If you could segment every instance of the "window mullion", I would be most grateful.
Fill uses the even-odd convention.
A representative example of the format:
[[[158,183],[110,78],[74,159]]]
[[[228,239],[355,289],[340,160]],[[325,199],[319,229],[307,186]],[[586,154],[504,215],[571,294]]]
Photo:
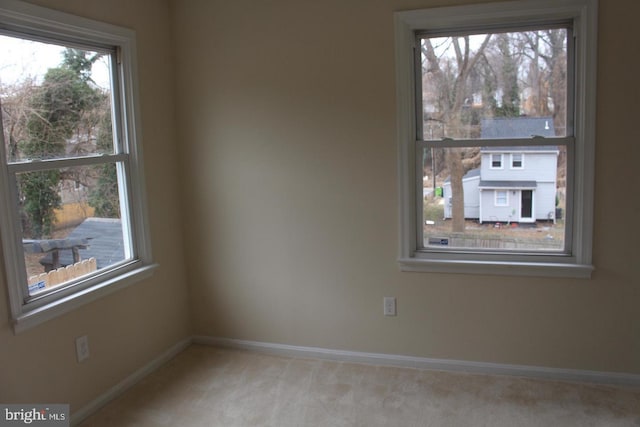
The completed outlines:
[[[112,108],[111,112],[112,118],[112,129],[114,148],[114,152],[118,154],[128,153],[128,149],[125,145],[126,121],[124,117],[123,102],[124,97],[122,93],[123,89],[123,85],[121,76],[122,68],[122,50],[119,46],[115,53],[111,54],[110,68],[112,87],[113,89],[111,93],[112,99]]]
[[[16,286],[19,290],[21,302],[25,302],[29,299],[28,278],[24,256],[15,256],[14,263],[11,267],[13,269],[10,273],[8,279],[14,282],[10,284],[15,290]],[[15,254],[24,254],[24,249],[22,239],[22,224],[21,226],[19,215],[10,215],[9,217],[12,222],[12,228],[15,234],[12,236],[14,251]],[[8,173],[9,195],[12,201],[18,200],[19,197],[18,192],[17,178],[15,173]],[[12,202],[10,206],[15,206]],[[17,308],[12,307],[15,311]]]
[[[418,141],[424,138],[423,129],[424,114],[422,106],[423,101],[422,72],[422,55],[420,37],[416,35],[413,42],[413,57],[414,65],[413,63],[414,74],[413,78],[414,94],[415,124],[415,136]]]
[[[137,229],[132,217],[132,213],[130,208],[131,204],[131,189],[129,177],[130,175],[130,165],[128,161],[117,163],[118,184],[121,210],[122,227],[125,255],[125,259],[134,258],[138,252],[136,231]]]
[[[56,159],[38,160],[16,163],[7,164],[8,172],[13,173],[30,172],[47,170],[64,168],[78,166],[85,166],[121,162],[126,160],[128,156],[125,154],[106,154],[102,155],[86,157],[80,157]]]
[[[547,138],[543,137],[525,138],[484,139],[453,139],[449,138],[438,140],[416,140],[417,147],[430,148],[453,148],[457,147],[461,148],[476,147],[491,147],[520,146],[525,147],[534,145],[537,146],[548,146],[552,147],[560,145],[571,145],[575,144],[575,138],[572,136],[559,137]]]

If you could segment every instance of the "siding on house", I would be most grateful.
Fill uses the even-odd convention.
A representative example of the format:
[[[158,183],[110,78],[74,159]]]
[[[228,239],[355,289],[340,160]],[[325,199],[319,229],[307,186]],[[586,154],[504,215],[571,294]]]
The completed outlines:
[[[472,219],[480,219],[480,193],[478,188],[480,181],[480,168],[469,171],[463,178],[464,210],[465,218]],[[450,219],[452,216],[451,202],[450,202],[452,194],[450,181],[448,178],[443,185],[444,209],[444,215],[445,219]]]
[[[538,184],[534,197],[535,219],[540,220],[551,220],[555,219],[556,181],[551,182],[538,182]]]
[[[520,202],[520,190],[507,190],[507,205],[503,206],[496,206],[495,202],[496,198],[496,190],[490,189],[492,190],[481,190],[480,195],[482,211],[480,222],[515,222],[519,220]]]
[[[533,220],[545,220],[554,219],[555,211],[557,163],[558,150],[553,147],[510,147],[511,152],[502,147],[501,149],[483,150],[481,156],[481,167],[473,170],[466,174],[463,179],[463,184],[465,203],[465,219],[478,219],[482,222],[508,222],[521,220],[521,189],[528,189],[533,190]],[[444,217],[449,220],[452,216],[451,205],[451,188],[449,178],[443,183],[444,211]],[[495,189],[508,189],[508,206],[495,206]],[[502,168],[496,169],[491,167],[491,153],[502,153]],[[511,157],[512,153],[522,153],[523,168],[512,168]]]
[[[481,160],[480,167],[469,172],[463,177],[464,203],[465,219],[477,219],[481,222],[528,222],[555,219],[555,209],[558,148],[554,146],[521,146],[485,147],[481,148]],[[498,118],[482,120],[482,138],[498,139],[503,138],[526,138],[534,136],[554,137],[553,119],[549,117],[544,118]],[[443,185],[443,194],[445,198],[444,213],[445,220],[452,217],[451,194],[451,186],[448,178]],[[532,191],[531,214],[523,216],[523,191]],[[496,205],[496,191],[507,191],[507,205]],[[501,165],[497,168],[492,160],[494,155],[501,155]],[[520,163],[514,167],[513,162],[515,154]]]
[[[558,150],[554,147],[511,147],[512,151],[504,150],[482,150],[481,171],[483,193],[491,193],[491,197],[485,194],[481,198],[482,210],[480,220],[485,221],[521,221],[521,189],[533,189],[533,220],[545,220],[554,219],[555,211],[557,164]],[[494,191],[487,190],[506,187],[513,188],[509,193],[510,198],[509,207],[496,206],[493,201]],[[503,153],[503,164],[501,169],[494,169],[490,167],[491,155],[494,151]],[[512,168],[512,153],[522,153],[523,168]],[[510,182],[509,186],[500,184],[500,182]],[[535,183],[534,187],[530,183]]]
[[[507,189],[508,204],[505,206],[496,206],[495,201],[495,193],[498,188],[484,189],[480,188],[480,203],[482,207],[480,215],[480,222],[526,222],[527,218],[522,218],[521,214],[522,204],[522,188],[515,188]],[[533,201],[532,212],[534,220],[553,220],[555,213],[555,199],[556,191],[555,184],[551,183],[538,183],[533,191]]]
[[[488,180],[506,181],[510,180],[525,181],[550,182],[556,183],[557,163],[558,150],[554,147],[543,147],[545,150],[536,149],[532,150],[533,147],[513,147],[509,149],[502,148],[493,150],[483,149],[481,156],[481,170],[480,174],[483,180]],[[491,168],[491,153],[502,153],[503,161],[502,169],[495,169]],[[514,170],[511,166],[511,157],[512,153],[518,153],[522,154],[523,168]]]

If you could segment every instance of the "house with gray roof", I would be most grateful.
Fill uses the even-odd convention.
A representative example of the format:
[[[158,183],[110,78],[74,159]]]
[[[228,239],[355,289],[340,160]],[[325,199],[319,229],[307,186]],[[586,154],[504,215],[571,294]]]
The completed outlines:
[[[557,179],[557,160],[559,152],[556,146],[525,145],[519,146],[481,147],[481,167],[470,171],[463,177],[464,205],[465,219],[477,219],[481,222],[509,222],[532,223],[538,220],[555,220],[555,207]],[[530,118],[525,116],[516,118],[503,118],[483,119],[481,123],[481,138],[488,139],[523,138],[539,136],[552,138],[555,134],[552,117]],[[443,186],[443,196],[445,200],[444,218],[452,218],[451,199],[451,184],[447,178]]]
[[[91,217],[86,219],[80,224],[69,234],[65,240],[70,241],[78,241],[84,243],[80,246],[76,246],[80,259],[95,258],[98,269],[123,261],[125,257],[123,234],[121,220],[116,218],[99,218]],[[62,249],[58,251],[59,253],[58,266],[54,266],[53,254],[49,253],[40,260],[40,264],[44,266],[45,271],[49,271],[55,268],[70,265],[75,262],[73,252],[71,249],[66,250]]]

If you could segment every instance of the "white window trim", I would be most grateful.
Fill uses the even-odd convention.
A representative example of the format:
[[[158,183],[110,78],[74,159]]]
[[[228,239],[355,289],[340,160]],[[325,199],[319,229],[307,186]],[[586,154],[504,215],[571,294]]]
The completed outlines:
[[[516,170],[520,170],[524,169],[525,155],[524,153],[511,153],[510,158],[510,169]],[[521,165],[519,166],[514,166],[514,155],[520,155],[521,161],[520,159]]]
[[[520,0],[455,7],[448,7],[395,12],[395,41],[396,77],[400,246],[398,259],[401,270],[405,271],[564,277],[590,278],[594,268],[592,264],[592,244],[594,185],[596,94],[597,0]],[[575,102],[574,133],[577,143],[568,160],[573,170],[568,183],[573,189],[573,198],[567,201],[571,215],[566,224],[571,230],[570,243],[571,253],[559,256],[528,254],[474,254],[417,251],[418,208],[415,139],[416,134],[414,58],[415,32],[421,30],[442,30],[504,23],[515,25],[554,21],[560,19],[573,19],[574,25],[576,70],[573,89]]]
[[[494,206],[499,207],[508,207],[509,205],[509,191],[505,189],[503,190],[497,189],[495,190],[494,191]],[[504,192],[505,194],[505,203],[499,203],[498,193],[500,192]]]
[[[134,31],[116,26],[13,0],[0,0],[0,24],[6,30],[39,35],[44,38],[57,38],[82,45],[90,44],[117,47],[122,65],[119,77],[121,81],[120,87],[121,117],[125,150],[128,156],[128,186],[125,190],[129,195],[129,210],[132,240],[137,255],[134,259],[78,282],[72,287],[41,300],[24,304],[20,282],[25,279],[25,272],[21,270],[19,262],[9,262],[23,253],[21,233],[16,225],[13,209],[14,191],[6,178],[2,180],[0,190],[1,210],[0,223],[11,314],[14,330],[17,333],[54,318],[103,296],[128,286],[150,276],[157,266],[152,260],[150,238],[148,228],[147,207],[141,146],[142,142],[137,86],[136,51],[136,36]],[[0,175],[9,176],[6,160],[0,161]]]

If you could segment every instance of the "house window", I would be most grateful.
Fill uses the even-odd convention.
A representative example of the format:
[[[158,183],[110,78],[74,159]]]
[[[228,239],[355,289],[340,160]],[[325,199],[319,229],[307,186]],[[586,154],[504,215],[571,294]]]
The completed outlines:
[[[448,272],[590,277],[591,265],[595,92],[588,89],[595,87],[596,0],[569,0],[560,6],[552,0],[520,1],[397,12],[395,16],[397,76],[401,230],[400,264],[403,270]],[[514,221],[522,217],[517,209],[530,203],[524,195],[534,192],[537,196],[527,220],[547,233],[522,233],[523,227],[505,227],[490,230],[487,224]],[[451,196],[451,206],[445,206],[435,197],[423,197],[423,176],[429,176]],[[564,220],[555,219],[556,208],[562,208],[567,214]],[[521,197],[512,209],[508,208],[509,197]],[[531,169],[516,172],[512,169],[524,169],[524,152]],[[514,188],[508,191],[488,191],[496,188]]]
[[[491,168],[496,169],[502,169],[502,154],[492,154],[491,157]]]
[[[524,154],[520,153],[512,153],[511,156],[511,168],[514,169],[522,169],[524,166]]]
[[[134,69],[135,33],[129,30],[17,2],[4,2],[0,8],[0,92],[2,135],[0,173],[3,177],[0,192],[2,207],[1,231],[12,317],[16,331],[28,328],[149,275],[153,269],[147,225],[140,143],[140,129],[136,115],[137,105]]]
[[[496,190],[495,193],[495,206],[508,206],[508,192],[505,190]]]

